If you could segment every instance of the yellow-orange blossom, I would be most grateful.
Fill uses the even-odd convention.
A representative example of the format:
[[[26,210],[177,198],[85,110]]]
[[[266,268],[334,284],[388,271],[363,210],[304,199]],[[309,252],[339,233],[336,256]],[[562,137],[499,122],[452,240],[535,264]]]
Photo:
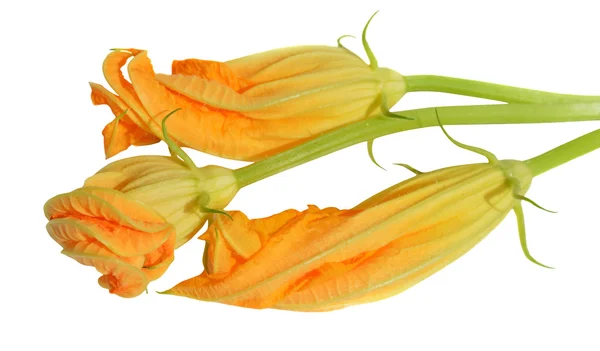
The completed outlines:
[[[180,283],[165,293],[246,307],[283,309],[301,311],[325,311],[378,300],[397,294],[429,276],[464,254],[481,240],[504,218],[530,186],[532,174],[523,162],[507,160],[495,163],[458,166],[419,175],[379,193],[351,210],[319,209],[313,206],[302,212],[289,210],[269,218],[250,220],[240,212],[230,212],[233,221],[221,215],[216,217],[206,233],[201,238],[206,240],[205,271],[199,276]]]
[[[126,149],[131,145],[145,145],[157,142],[163,137],[160,124],[165,115],[173,110],[181,108],[177,118],[168,122],[169,135],[177,144],[226,158],[251,161],[259,160],[292,147],[332,129],[388,110],[406,93],[406,86],[402,75],[388,68],[372,68],[356,55],[343,47],[315,46],[299,46],[268,51],[225,62],[191,59],[173,62],[171,75],[155,73],[146,51],[131,49],[112,51],[103,62],[103,75],[116,94],[95,83],[91,83],[93,104],[107,104],[116,116],[124,114],[107,125],[103,131],[105,152],[108,158]],[[128,59],[127,71],[131,82],[127,81],[121,72]]]
[[[207,208],[224,208],[238,191],[236,180],[231,170],[215,166],[208,166],[200,168],[191,167],[175,157],[153,156],[139,156],[113,162],[85,181],[84,186],[71,192],[55,196],[45,204],[44,211],[48,220],[47,229],[51,237],[63,247],[63,253],[82,264],[95,267],[102,275],[98,282],[111,293],[124,297],[133,297],[142,293],[150,281],[157,279],[165,272],[174,259],[174,250],[189,240],[204,224],[208,217]]]

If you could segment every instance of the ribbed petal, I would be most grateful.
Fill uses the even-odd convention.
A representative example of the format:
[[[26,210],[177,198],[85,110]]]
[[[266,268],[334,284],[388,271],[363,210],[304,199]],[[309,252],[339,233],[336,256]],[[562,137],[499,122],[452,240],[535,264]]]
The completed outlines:
[[[96,239],[117,255],[122,256],[134,256],[147,254],[155,250],[168,240],[170,236],[174,236],[174,228],[168,223],[157,212],[140,202],[131,200],[119,192],[114,190],[99,188],[82,188],[69,193],[57,196],[47,202],[45,206],[45,214],[50,221],[62,218],[71,218],[83,220],[87,223],[87,235]]]
[[[146,288],[148,284],[148,280],[145,274],[139,269],[131,265],[114,258],[67,251],[63,251],[64,254],[74,259],[84,265],[95,267],[102,275],[98,280],[99,285],[109,290],[110,293],[115,294],[119,296],[128,298],[140,295]]]

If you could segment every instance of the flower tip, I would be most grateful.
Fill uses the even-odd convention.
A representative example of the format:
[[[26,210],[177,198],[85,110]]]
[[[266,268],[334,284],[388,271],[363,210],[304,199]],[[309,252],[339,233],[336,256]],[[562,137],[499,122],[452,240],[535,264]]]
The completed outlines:
[[[337,43],[338,47],[346,49],[344,45],[341,42],[342,39],[347,38],[353,38],[355,39],[356,37],[352,35],[342,35],[337,39]]]
[[[553,270],[557,268],[550,266],[543,264],[540,262],[536,260],[532,257],[531,256],[527,256],[528,259],[535,264],[544,268],[551,269]]]
[[[133,56],[135,56],[140,53],[142,52],[146,52],[146,50],[142,50],[133,48],[112,48],[108,50],[112,52],[122,52],[130,54]]]
[[[112,143],[112,139],[104,148],[104,154],[105,160],[107,160],[116,155],[119,152],[115,152],[113,147],[110,146],[112,146],[111,141]]]

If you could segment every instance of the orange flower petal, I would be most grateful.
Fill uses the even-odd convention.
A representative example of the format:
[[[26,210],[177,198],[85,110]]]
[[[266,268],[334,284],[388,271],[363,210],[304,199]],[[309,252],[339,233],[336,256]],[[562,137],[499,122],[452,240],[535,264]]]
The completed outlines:
[[[172,74],[176,75],[197,76],[204,79],[215,81],[231,88],[236,92],[241,90],[250,85],[250,83],[240,78],[231,70],[227,64],[220,62],[195,59],[180,60],[182,61],[175,60],[172,64]]]
[[[185,281],[171,289],[167,293],[192,297],[202,300],[217,301],[229,304],[257,308],[269,307],[281,299],[296,280],[320,265],[317,259],[310,261],[309,257],[318,256],[323,247],[319,244],[321,236],[325,234],[327,230],[339,225],[348,219],[348,212],[339,210],[322,212],[313,207],[284,225],[286,229],[274,234],[265,247],[221,280],[216,280],[211,284],[206,284],[202,276]],[[310,262],[297,265],[308,258]],[[310,222],[310,230],[306,230]]]
[[[134,123],[144,130],[160,138],[162,135],[161,125],[154,122],[150,117],[141,102],[132,84],[126,80],[120,69],[126,64],[128,59],[138,54],[141,51],[134,49],[129,49],[126,51],[121,50],[109,52],[103,63],[103,71],[105,78],[110,86],[129,108],[128,114]],[[129,115],[129,110],[134,113]]]
[[[115,117],[122,116],[119,120],[116,119],[106,125],[103,131],[106,158],[109,158],[126,149],[131,145],[137,145],[139,146],[152,144],[158,142],[160,139],[141,128],[133,122],[130,116],[134,116],[139,119],[132,110],[130,113],[127,105],[117,96],[113,94],[100,85],[94,83],[90,83],[92,90],[91,97],[94,105],[98,105],[105,104],[109,106]],[[126,109],[127,113],[123,115]]]
[[[164,266],[163,263],[166,262],[172,262],[174,258],[174,253],[176,240],[175,231],[172,229],[171,234],[165,242],[159,247],[155,250],[145,255],[144,267],[151,269],[157,269],[157,266]]]
[[[145,256],[144,266],[142,270],[146,275],[148,280],[152,281],[157,279],[163,275],[174,260],[174,252],[176,244],[176,239],[175,232],[174,232],[165,243],[155,251]]]
[[[471,205],[466,217],[457,217],[442,221],[414,232],[407,231],[384,247],[372,253],[357,266],[349,267],[348,271],[328,279],[315,280],[286,296],[275,308],[302,311],[325,311],[337,309],[357,304],[377,301],[398,294],[435,273],[467,252],[487,235],[504,217],[497,215],[497,208],[491,207],[485,198],[479,198],[480,206]],[[510,207],[512,200],[510,188],[505,189],[496,195],[496,205],[502,208]],[[446,210],[447,214],[453,210]]]
[[[364,118],[369,115],[370,101],[373,100],[381,83],[375,76],[365,78],[365,69],[351,69],[345,68],[338,71],[297,76],[287,79],[282,79],[264,86],[254,87],[242,94],[238,93],[232,88],[217,81],[209,80],[196,76],[156,74],[156,80],[171,90],[175,91],[195,101],[203,103],[216,108],[239,112],[252,118],[268,120],[294,118],[326,118],[337,117],[339,124],[339,116],[362,107],[354,114],[355,119]]]
[[[419,177],[419,181],[426,178],[434,192],[417,188],[410,193],[362,210],[342,211],[332,208],[321,210],[313,206],[287,223],[275,233],[261,250],[222,279],[208,284],[203,280],[196,281],[192,278],[174,287],[170,292],[199,299],[257,308],[271,307],[280,303],[289,310],[297,307],[287,306],[286,298],[303,289],[309,289],[305,296],[311,295],[315,306],[303,308],[313,310],[334,308],[341,299],[335,300],[335,286],[329,285],[325,288],[319,288],[324,284],[340,280],[347,283],[351,281],[361,282],[365,275],[354,276],[353,272],[374,257],[388,245],[401,237],[403,246],[417,246],[440,240],[440,235],[447,235],[460,229],[471,230],[466,224],[481,217],[473,208],[480,208],[487,211],[496,210],[489,206],[480,192],[491,184],[503,184],[504,177],[503,172],[487,165],[473,165],[471,171],[460,173],[458,169],[449,170],[457,174],[449,179],[440,176],[445,171]],[[347,291],[355,291],[357,285],[350,284]],[[306,305],[310,303],[293,300],[293,304]],[[422,201],[436,195],[436,201]],[[456,194],[463,196],[458,204]],[[411,188],[410,182],[405,182],[404,186]],[[458,216],[463,211],[469,215]],[[478,199],[479,204],[474,204],[474,199]],[[333,303],[324,303],[331,298]],[[397,195],[403,192],[395,189]]]
[[[366,117],[370,105],[359,99],[354,91],[369,88],[373,81],[364,81],[365,86],[358,84],[349,84],[346,91],[344,87],[321,92],[317,96],[325,98],[332,98],[328,94],[336,94],[337,89],[345,96],[353,95],[352,101],[343,102],[334,107],[327,105],[322,107],[335,109],[324,113],[314,113],[314,97],[307,95],[291,102],[286,102],[285,96],[280,96],[281,104],[272,103],[277,97],[253,98],[251,94],[241,96],[235,89],[237,85],[229,86],[221,82],[231,83],[226,79],[208,80],[201,77],[180,75],[168,76],[154,73],[146,52],[140,52],[129,63],[128,70],[133,86],[148,115],[141,117],[153,119],[146,124],[159,124],[167,113],[178,108],[183,109],[177,113],[177,117],[167,123],[170,137],[182,146],[187,146],[208,153],[224,157],[252,161],[258,160],[294,146],[315,135],[334,128],[351,121]],[[278,92],[286,84],[291,88],[300,83],[291,82],[268,88],[270,92]],[[280,119],[254,119],[250,117],[273,118],[274,116],[287,117]],[[295,115],[291,115],[289,103],[295,105]],[[262,100],[253,105],[247,99]],[[317,79],[313,79],[313,85],[321,82]],[[234,104],[232,99],[243,99]],[[312,100],[310,105],[302,99]],[[200,130],[203,137],[197,137]],[[363,62],[363,68],[369,69]],[[272,104],[266,108],[265,103]],[[232,111],[237,109],[243,112]]]
[[[95,267],[102,275],[98,281],[99,285],[109,290],[110,293],[126,298],[138,296],[145,290],[148,284],[148,280],[141,270],[133,266],[114,258],[67,251],[63,251],[64,254],[74,259],[84,265]]]
[[[79,219],[63,218],[51,220],[45,227],[52,238],[67,251],[76,252],[98,256],[116,257],[117,256],[103,244],[94,237],[93,230],[94,225],[90,225],[84,221]]]
[[[147,56],[146,52],[141,52],[133,58],[128,67],[129,75],[138,95],[149,115],[142,117],[153,120],[146,123],[160,124],[166,114],[178,108],[182,109],[176,116],[167,122],[169,134],[173,140],[182,146],[186,146],[212,154],[229,157],[248,159],[267,150],[276,149],[290,142],[286,140],[249,137],[249,133],[258,128],[255,121],[235,112],[212,109],[205,104],[197,102],[169,90],[157,81],[150,61]]]
[[[249,219],[244,214],[238,211],[231,211],[229,213],[233,220],[225,216],[221,215],[216,215],[212,226],[216,232],[224,238],[230,248],[238,255],[246,260],[259,251],[262,246],[260,236],[254,230],[248,230]]]
[[[172,75],[155,74],[146,52],[134,49],[118,50],[107,55],[103,65],[104,76],[122,103],[132,111],[119,129],[112,122],[104,130],[106,155],[113,155],[131,145],[150,143],[162,139],[161,122],[166,114],[176,109],[180,109],[176,119],[169,120],[169,136],[179,145],[227,158],[249,161],[256,161],[293,147],[319,134],[378,113],[380,108],[378,102],[382,90],[389,91],[388,104],[393,105],[405,92],[405,81],[399,73],[384,68],[373,70],[360,58],[343,48],[324,46],[303,46],[273,50],[226,62],[220,62],[192,59],[172,62]],[[142,140],[133,124],[156,137]],[[121,69],[133,55],[127,69],[132,83],[124,79]]]
[[[157,279],[161,277],[166,271],[174,260],[174,255],[172,254],[157,265],[142,268],[142,272],[146,275],[148,281],[152,281]]]
[[[251,230],[252,230],[259,234],[262,244],[266,243],[270,236],[276,233],[279,229],[283,227],[293,219],[297,217],[300,213],[299,211],[290,209],[268,217],[261,219],[250,220],[249,223]]]
[[[229,211],[230,216],[232,216],[233,220],[220,216],[212,223],[204,234],[199,238],[206,241],[206,247],[203,261],[207,273],[212,276],[225,274],[229,272],[239,263],[243,263],[261,248],[263,243],[280,228],[292,219],[297,216],[299,212],[295,210],[288,210],[267,218],[254,220],[250,220],[242,213],[238,211]]]
[[[49,200],[44,207],[46,216],[50,221],[62,218],[77,218],[86,220],[85,234],[96,239],[116,254],[120,256],[136,256],[152,252],[165,243],[174,233],[174,227],[166,222],[162,216],[140,202],[131,200],[119,192],[114,190],[98,188],[81,188],[70,193],[59,195]]]
[[[147,132],[131,121],[128,110],[127,115],[123,115],[120,119],[116,118],[106,126],[103,130],[105,155],[107,159],[125,150],[132,145],[140,146],[153,144],[159,141],[159,138]],[[108,105],[115,116],[121,116],[126,108],[123,102],[116,96],[97,84],[91,83],[92,89],[92,100],[95,105],[105,104]]]
[[[219,276],[213,277],[206,273],[178,284],[166,293],[252,308],[274,308],[301,311],[326,311],[379,300],[397,294],[438,271],[464,254],[485,237],[513,208],[515,197],[513,185],[507,181],[507,176],[515,177],[525,191],[531,183],[531,174],[525,164],[515,161],[500,161],[500,164],[479,164],[448,168],[420,175],[381,192],[352,210],[342,211],[335,208],[319,209],[313,205],[301,213],[284,213],[282,217],[270,219],[248,220],[245,216],[236,214],[237,225],[229,224],[227,228],[235,233],[243,245],[247,235],[253,236],[258,227],[271,228],[273,232],[260,234],[262,247],[246,260],[239,261],[235,267]],[[210,228],[217,228],[219,224],[213,223]]]
[[[227,245],[217,227],[211,226],[208,231],[201,236],[200,239],[205,240],[206,244],[203,261],[204,261],[206,273],[210,275],[221,275],[230,272],[237,262],[231,249]]]

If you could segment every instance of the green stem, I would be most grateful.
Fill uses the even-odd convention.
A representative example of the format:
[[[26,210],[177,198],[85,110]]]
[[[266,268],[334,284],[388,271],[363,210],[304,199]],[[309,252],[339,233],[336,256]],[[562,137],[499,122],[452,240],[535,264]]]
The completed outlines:
[[[405,76],[407,87],[407,92],[428,91],[448,93],[481,98],[511,103],[563,103],[586,102],[600,102],[600,96],[588,96],[561,94],[520,88],[471,80],[433,75],[416,75],[414,76]]]
[[[328,154],[355,144],[398,132],[438,125],[437,115],[444,125],[538,123],[600,120],[600,103],[578,103],[574,104],[548,104],[544,105],[522,104],[512,104],[426,108],[397,112],[400,115],[412,118],[414,120],[407,120],[385,117],[377,117],[359,121],[339,128],[321,135],[298,146],[236,170],[235,173],[239,186],[242,187]]]
[[[525,161],[531,170],[534,176],[536,176],[586,154],[599,148],[600,148],[600,129],[599,129],[572,140],[555,148],[542,154]]]

